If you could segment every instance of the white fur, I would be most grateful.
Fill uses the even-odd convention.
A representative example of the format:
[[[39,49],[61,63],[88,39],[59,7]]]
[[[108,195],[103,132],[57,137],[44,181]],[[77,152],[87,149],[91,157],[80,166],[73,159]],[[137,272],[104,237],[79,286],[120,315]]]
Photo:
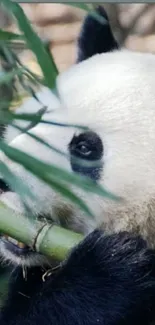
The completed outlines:
[[[100,183],[111,192],[124,198],[124,203],[118,203],[74,188],[75,192],[86,201],[96,216],[96,220],[92,222],[78,209],[42,182],[18,165],[10,161],[1,152],[1,159],[38,195],[40,205],[34,203],[30,207],[34,214],[48,214],[60,224],[63,217],[68,221],[68,228],[87,233],[102,222],[106,231],[129,230],[139,232],[147,239],[149,244],[155,246],[154,234],[155,230],[155,113],[155,56],[151,54],[132,53],[126,50],[122,50],[95,56],[71,68],[58,77],[57,84],[60,102],[54,98],[52,94],[47,97],[43,92],[42,101],[48,100],[51,107],[56,109],[44,118],[50,120],[85,125],[99,134],[103,141],[104,147],[104,167]],[[52,163],[71,171],[70,163],[67,158],[50,150],[32,139],[26,133],[14,138],[10,145],[20,149],[46,162]],[[68,145],[77,129],[71,128],[40,124],[31,131],[67,154]],[[21,213],[22,207],[19,197],[14,193],[5,193],[0,196],[2,201]],[[33,99],[27,102],[29,109],[33,106]]]

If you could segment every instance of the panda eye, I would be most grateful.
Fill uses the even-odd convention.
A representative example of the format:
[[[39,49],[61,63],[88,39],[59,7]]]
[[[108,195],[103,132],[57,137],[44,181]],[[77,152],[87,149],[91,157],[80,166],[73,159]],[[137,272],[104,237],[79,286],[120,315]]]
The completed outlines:
[[[98,135],[94,132],[90,131],[86,131],[88,132],[82,133],[79,135],[78,136],[74,135],[69,145],[69,150],[72,157],[76,157],[94,161],[97,160],[101,159],[103,154],[103,145],[102,141]]]
[[[87,143],[83,141],[84,142],[80,142],[76,147],[76,151],[78,152],[85,157],[89,156],[91,153],[92,152]]]
[[[104,153],[104,149],[102,140],[97,133],[91,131],[87,131],[87,132],[79,134],[80,135],[74,135],[68,147],[70,155],[70,161],[71,167],[73,172],[79,173],[90,178],[95,182],[99,180],[103,166],[103,163],[102,158]],[[84,163],[84,164],[80,162],[82,161],[76,158],[78,158],[83,159]],[[85,164],[87,160],[88,164]]]

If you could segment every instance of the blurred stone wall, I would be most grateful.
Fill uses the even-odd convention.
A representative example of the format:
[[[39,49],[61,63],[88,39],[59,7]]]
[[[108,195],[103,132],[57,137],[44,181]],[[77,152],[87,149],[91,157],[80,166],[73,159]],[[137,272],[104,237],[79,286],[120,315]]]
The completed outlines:
[[[55,59],[55,61],[60,71],[65,70],[69,66],[75,62],[76,56],[76,40],[80,30],[82,20],[84,17],[85,13],[84,11],[67,5],[61,4],[43,4],[22,4],[23,9],[31,21],[34,25],[36,30],[41,38],[50,42],[50,48]]]
[[[144,3],[140,4],[135,4],[106,4],[107,10],[111,19],[114,31],[118,40],[119,40],[122,45],[132,50],[144,52],[150,52],[155,53],[155,4]]]
[[[53,4],[37,3],[27,4],[20,4],[41,38],[50,42],[50,48],[54,56],[57,65],[60,71],[64,70],[75,62],[76,58],[76,42],[82,22],[86,13],[82,10],[68,5],[52,3]],[[155,4],[104,4],[104,6],[107,11],[110,18],[113,30],[116,37],[122,45],[133,50],[142,51],[146,51],[155,53]],[[21,55],[22,60],[26,61],[36,73],[38,71],[38,67],[31,53],[25,50]],[[17,32],[17,27],[12,23],[9,20],[6,13],[2,15],[0,10],[0,26],[4,25],[9,30],[13,30]]]

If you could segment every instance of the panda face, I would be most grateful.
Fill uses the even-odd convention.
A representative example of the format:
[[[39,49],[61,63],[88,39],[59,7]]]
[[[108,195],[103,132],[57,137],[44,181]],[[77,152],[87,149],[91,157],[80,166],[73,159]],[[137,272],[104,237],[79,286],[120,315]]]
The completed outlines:
[[[86,176],[90,178],[95,182],[99,181],[102,176],[104,149],[101,137],[94,131],[89,130],[84,132],[70,127],[69,129],[50,126],[39,125],[30,131],[32,133],[40,136],[50,144],[57,146],[61,150],[66,153],[66,158],[46,148],[30,138],[25,133],[15,138],[10,144],[12,146],[22,150],[42,160],[64,168],[68,171]],[[35,193],[37,188],[37,202],[28,200],[27,203],[32,214],[38,219],[45,219],[50,222],[54,221],[70,229],[73,229],[78,232],[87,233],[94,228],[96,221],[87,224],[87,217],[77,209],[57,194],[51,188],[24,169],[23,167],[11,161],[1,153],[0,157],[19,178],[29,187],[31,191]],[[7,236],[3,235],[0,240],[0,248],[2,255],[6,257],[13,262],[28,266],[34,264],[48,263],[51,262],[44,257],[31,251],[30,248]],[[30,213],[25,208],[21,199],[6,183],[3,179],[0,179],[0,188],[1,186],[0,200],[19,214],[25,214]],[[84,159],[82,160],[93,162],[93,166],[88,166],[77,164],[77,158]],[[79,195],[88,200],[87,196],[83,193],[78,192]],[[62,120],[64,121],[64,114],[59,114],[63,116]]]
[[[147,241],[150,246],[155,246],[154,236],[155,230],[155,131],[155,55],[136,53],[125,50],[115,50],[107,53],[103,48],[102,54],[95,54],[89,58],[84,57],[84,61],[77,63],[67,71],[57,77],[57,88],[59,96],[58,103],[51,92],[41,99],[49,102],[49,112],[45,117],[46,119],[76,125],[86,126],[88,131],[84,132],[73,127],[59,127],[51,125],[45,125],[41,123],[30,131],[67,154],[62,156],[37,142],[25,134],[19,135],[12,140],[10,145],[20,149],[44,161],[62,167],[68,171],[85,175],[102,185],[109,191],[124,198],[120,203],[82,191],[72,185],[71,189],[87,203],[96,217],[93,221],[88,219],[77,207],[62,197],[47,185],[17,164],[11,161],[1,153],[0,158],[36,194],[39,200],[36,204],[33,200],[27,202],[32,214],[38,218],[46,218],[49,222],[53,221],[69,229],[86,234],[101,224],[106,232],[117,232],[121,230],[126,230],[140,233]],[[50,262],[49,260],[25,247],[3,237],[0,241],[0,251],[5,258],[22,265],[33,265]],[[0,200],[19,213],[26,214],[27,212],[19,196],[11,190],[5,182],[1,179],[1,189]],[[91,167],[81,166],[75,161],[75,157],[96,163]],[[33,106],[33,101],[28,102],[29,107]]]

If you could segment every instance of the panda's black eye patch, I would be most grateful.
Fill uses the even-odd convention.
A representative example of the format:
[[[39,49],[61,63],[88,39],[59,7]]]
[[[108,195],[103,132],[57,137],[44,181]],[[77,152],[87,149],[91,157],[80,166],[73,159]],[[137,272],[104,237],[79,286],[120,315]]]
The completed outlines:
[[[2,179],[0,179],[0,193],[8,192],[11,191],[11,190],[8,184]]]
[[[103,150],[104,150],[102,141],[98,135],[95,132],[89,131],[88,132],[82,133],[81,134],[77,136],[75,134],[69,145],[69,148],[70,154],[76,157],[81,158],[92,161],[101,159],[103,155]]]
[[[101,158],[103,157],[104,149],[103,144],[101,139],[96,133],[91,131],[87,131],[87,132],[82,133],[79,135],[74,135],[69,145],[70,160],[71,166],[73,171],[81,174],[87,176],[96,181],[99,180],[100,174],[100,172],[102,168],[102,163],[103,165]],[[84,163],[81,162],[82,159]],[[92,162],[92,164],[89,163]]]

